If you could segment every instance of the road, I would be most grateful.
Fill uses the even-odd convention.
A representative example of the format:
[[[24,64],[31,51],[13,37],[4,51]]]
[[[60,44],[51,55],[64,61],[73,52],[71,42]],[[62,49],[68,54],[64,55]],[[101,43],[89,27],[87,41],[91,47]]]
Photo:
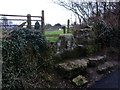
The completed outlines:
[[[111,73],[106,75],[104,78],[99,81],[98,81],[93,85],[90,87],[91,89],[92,90],[92,88],[95,88],[93,90],[98,90],[98,88],[101,89],[110,90],[108,89],[116,90],[120,90],[120,69],[117,70]]]

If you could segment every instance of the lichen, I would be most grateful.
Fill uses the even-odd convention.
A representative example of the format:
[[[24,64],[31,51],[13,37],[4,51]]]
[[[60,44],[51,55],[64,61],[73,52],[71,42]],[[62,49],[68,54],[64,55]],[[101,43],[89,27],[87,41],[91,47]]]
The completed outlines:
[[[81,86],[87,83],[88,82],[85,77],[84,77],[81,75],[78,76],[71,81],[74,82],[77,86]]]

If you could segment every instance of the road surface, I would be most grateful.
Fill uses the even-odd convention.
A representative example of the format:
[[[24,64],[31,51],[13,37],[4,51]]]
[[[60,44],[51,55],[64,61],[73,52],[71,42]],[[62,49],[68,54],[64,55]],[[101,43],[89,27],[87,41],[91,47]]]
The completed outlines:
[[[120,90],[120,69],[117,70],[111,73],[106,75],[104,78],[99,81],[98,81],[93,85],[90,87],[91,89],[92,90],[92,88],[95,88],[93,90],[98,90],[99,87],[99,89],[112,90]]]

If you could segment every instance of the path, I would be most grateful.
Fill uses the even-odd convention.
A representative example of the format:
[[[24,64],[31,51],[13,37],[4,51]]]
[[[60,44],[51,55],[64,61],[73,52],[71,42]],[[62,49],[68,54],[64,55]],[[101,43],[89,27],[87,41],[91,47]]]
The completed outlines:
[[[115,88],[113,89],[117,90],[115,89],[120,90],[120,69],[118,69],[118,70],[111,73],[105,76],[104,78],[97,82],[93,85],[92,84],[91,88],[97,88],[93,90],[97,90],[99,88],[107,88],[105,89],[110,88]]]

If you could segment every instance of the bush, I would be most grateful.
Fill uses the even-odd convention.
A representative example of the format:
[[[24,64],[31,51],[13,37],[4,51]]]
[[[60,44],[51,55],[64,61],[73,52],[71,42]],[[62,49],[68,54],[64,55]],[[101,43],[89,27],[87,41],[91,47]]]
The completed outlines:
[[[91,44],[93,45],[86,45],[87,51],[87,56],[92,55],[95,53],[96,53],[96,49],[95,45]]]
[[[120,29],[114,28],[113,29],[112,33],[111,31],[112,36],[111,41],[111,46],[118,48],[120,51]]]
[[[104,47],[105,46],[109,46],[110,45],[111,35],[112,28],[109,24],[108,26],[107,23],[103,20],[100,20],[96,21],[96,22],[94,26],[97,31],[96,30],[97,34],[96,32],[97,36],[96,39],[96,43],[100,43],[102,47],[103,46]]]
[[[23,87],[21,79],[22,77],[26,77],[34,75],[36,75],[31,73],[31,72],[35,72],[35,73],[43,71],[50,67],[52,62],[50,59],[51,59],[50,50],[47,44],[47,42],[44,36],[39,32],[30,30],[26,28],[21,28],[23,29],[15,30],[11,31],[8,36],[3,38],[2,42],[2,46],[3,64],[3,87],[7,87],[10,88],[10,87],[14,88],[19,87]]]
[[[96,20],[94,24],[94,25],[96,32],[96,44],[98,44],[102,47],[107,47],[111,46],[116,47],[118,48],[120,44],[120,30],[116,27],[114,27],[109,24],[108,24],[103,20]]]

